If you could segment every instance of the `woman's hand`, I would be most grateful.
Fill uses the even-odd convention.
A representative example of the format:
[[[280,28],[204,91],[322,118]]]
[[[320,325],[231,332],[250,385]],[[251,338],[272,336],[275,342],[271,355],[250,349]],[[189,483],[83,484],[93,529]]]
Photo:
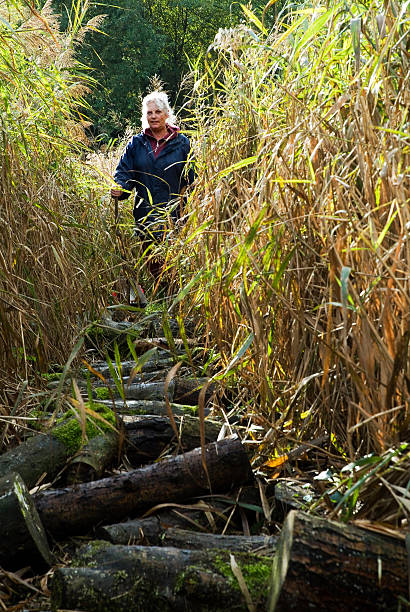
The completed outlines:
[[[123,192],[121,189],[117,188],[113,188],[112,190],[111,188],[111,195],[113,198],[120,197],[122,196]]]

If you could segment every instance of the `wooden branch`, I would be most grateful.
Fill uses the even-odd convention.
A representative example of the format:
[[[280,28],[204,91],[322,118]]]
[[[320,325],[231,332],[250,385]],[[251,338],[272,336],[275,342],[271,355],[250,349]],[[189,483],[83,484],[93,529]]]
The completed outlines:
[[[154,518],[131,521],[102,527],[98,531],[98,536],[114,544],[132,544],[171,547],[193,550],[218,549],[246,552],[257,552],[270,557],[275,551],[278,537],[270,536],[258,536],[224,535],[208,533],[199,533],[192,531],[173,527],[164,528],[159,520]]]
[[[112,431],[108,431],[103,434],[91,438],[88,443],[83,446],[77,454],[71,461],[67,469],[67,482],[72,484],[75,482],[85,482],[101,478],[105,469],[113,463],[118,453],[119,441],[119,437],[117,433]]]

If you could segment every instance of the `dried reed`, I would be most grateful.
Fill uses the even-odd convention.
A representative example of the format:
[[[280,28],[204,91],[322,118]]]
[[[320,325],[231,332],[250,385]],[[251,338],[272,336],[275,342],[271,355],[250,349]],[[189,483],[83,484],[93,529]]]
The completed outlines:
[[[409,267],[409,185],[406,179],[409,163],[408,112],[409,108],[408,3],[368,1],[348,8],[341,2],[313,3],[312,7],[286,14],[271,34],[249,10],[250,23],[233,30],[219,32],[205,66],[194,74],[193,93],[188,103],[197,144],[198,179],[189,203],[189,218],[175,249],[185,303],[200,312],[218,355],[216,375],[238,390],[243,413],[269,431],[268,453],[292,439],[313,438],[326,429],[337,448],[353,457],[372,451],[379,453],[409,436],[409,364],[410,306]]]

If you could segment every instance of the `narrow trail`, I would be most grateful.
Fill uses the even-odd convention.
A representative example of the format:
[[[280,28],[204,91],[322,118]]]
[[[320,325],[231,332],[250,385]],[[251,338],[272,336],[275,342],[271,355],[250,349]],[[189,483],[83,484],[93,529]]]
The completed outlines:
[[[229,552],[241,557],[240,563],[259,567],[259,581],[254,577],[254,603],[262,602],[271,558],[275,550],[277,537],[261,532],[263,512],[258,489],[254,482],[248,457],[237,435],[246,428],[231,425],[217,398],[218,390],[203,373],[204,347],[190,322],[185,322],[185,333],[192,332],[182,340],[177,321],[167,321],[165,327],[158,315],[144,317],[143,323],[116,322],[106,317],[88,338],[91,353],[101,346],[112,355],[110,359],[90,363],[87,378],[77,381],[84,401],[90,400],[90,391],[95,402],[108,408],[115,406],[118,426],[121,432],[119,474],[131,474],[140,468],[145,472],[138,484],[128,485],[145,501],[136,504],[128,515],[122,501],[94,526],[95,541],[80,547],[70,567],[57,570],[53,578],[51,592],[55,607],[67,609],[102,610],[108,596],[112,603],[106,609],[121,610],[126,608],[167,610],[220,609],[233,605],[235,609],[248,609],[242,590],[226,574],[230,567]],[[72,476],[77,482],[87,472],[79,454]],[[121,353],[129,354],[130,340],[140,361],[137,369],[135,359],[121,359]],[[173,463],[172,472],[161,473]],[[117,523],[112,520],[116,516],[125,518]],[[108,448],[107,459],[112,458],[112,451]],[[99,493],[96,504],[102,503]],[[87,466],[87,451],[83,457]]]

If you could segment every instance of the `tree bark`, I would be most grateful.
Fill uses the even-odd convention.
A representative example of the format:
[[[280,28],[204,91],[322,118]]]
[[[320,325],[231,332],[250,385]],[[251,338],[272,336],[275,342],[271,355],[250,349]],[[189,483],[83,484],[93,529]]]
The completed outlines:
[[[399,596],[408,597],[407,557],[404,542],[350,525],[342,524],[308,515],[301,512],[291,511],[286,518],[279,540],[273,566],[269,603],[268,608],[269,612],[280,612],[299,611],[307,608],[325,612],[334,609],[344,612],[355,612],[396,610]]]
[[[138,511],[157,504],[187,499],[209,490],[209,485],[214,492],[247,482],[252,478],[252,471],[246,452],[238,439],[234,438],[208,444],[205,449],[208,476],[203,467],[200,448],[159,463],[101,480],[62,489],[45,491],[34,496],[36,506],[45,527],[54,535],[65,535],[69,533],[83,533],[96,524],[114,520],[120,520]]]
[[[126,399],[135,400],[165,400],[165,382],[163,381],[131,383],[130,385],[124,385],[124,395]],[[175,382],[171,381],[168,388],[168,395],[169,401],[173,401]],[[116,388],[112,388],[115,399],[120,397],[120,396]],[[94,388],[94,395],[98,400],[98,396],[95,390],[98,390],[98,386]]]
[[[20,475],[16,473],[12,473],[0,479],[0,565],[9,568],[16,563],[22,562],[26,564],[31,561],[37,561],[41,559],[48,565],[52,564],[53,560],[44,530],[37,512],[30,495]]]
[[[91,612],[119,612],[133,610],[156,610],[175,612],[190,610],[205,612],[247,611],[248,607],[237,581],[231,570],[229,551],[193,551],[171,548],[128,546],[116,546],[103,542],[93,542],[82,550],[76,562],[79,567],[58,569],[55,573],[51,586],[53,609],[76,609]],[[235,553],[235,560],[240,568],[256,610],[264,610],[267,585],[271,568],[271,559],[243,553]]]
[[[175,378],[169,383],[167,392],[169,401],[190,405],[197,405],[201,388],[208,380],[208,378],[181,378]],[[135,400],[165,400],[165,375],[163,375],[164,380],[160,380],[148,382],[133,382],[129,385],[124,383],[124,395],[126,399]],[[215,389],[215,385],[211,385],[205,395],[205,400],[208,401]],[[98,388],[104,388],[99,384],[94,390],[94,395],[98,400]],[[113,393],[115,397],[119,397],[118,389],[113,388]]]
[[[172,442],[176,442],[176,437],[169,417],[150,416],[123,417],[124,428],[127,444],[127,457],[133,467],[157,458],[166,447]],[[191,450],[200,446],[200,422],[198,417],[187,416],[175,417],[176,423],[180,436],[183,451]],[[222,425],[214,421],[204,420],[204,427],[205,441],[208,443],[216,440]]]
[[[202,533],[171,527],[165,529],[157,518],[149,518],[101,527],[97,533],[100,537],[114,544],[132,544],[158,546],[172,547],[193,550],[218,549],[246,552],[256,552],[269,556],[275,552],[278,537],[268,536],[223,535],[208,533]]]

